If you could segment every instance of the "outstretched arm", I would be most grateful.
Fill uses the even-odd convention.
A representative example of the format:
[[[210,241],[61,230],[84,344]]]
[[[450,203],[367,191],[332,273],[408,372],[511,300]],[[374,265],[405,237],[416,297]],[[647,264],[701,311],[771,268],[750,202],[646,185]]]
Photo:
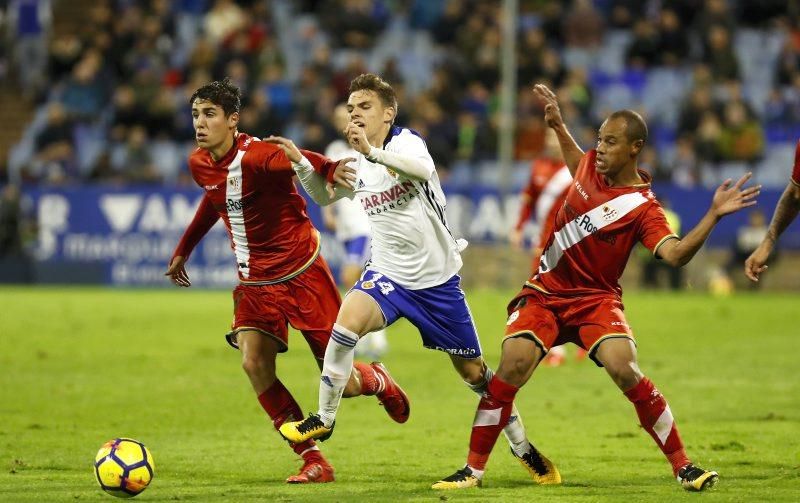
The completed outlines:
[[[709,210],[695,227],[681,239],[671,239],[665,242],[658,248],[657,253],[664,261],[673,266],[680,267],[688,263],[702,246],[719,220],[724,216],[756,204],[755,199],[760,192],[760,185],[743,189],[742,187],[753,174],[747,173],[731,187],[732,180],[728,179],[716,190]]]
[[[556,134],[559,142],[563,157],[571,175],[574,177],[580,161],[584,154],[570,133],[563,121],[556,96],[549,88],[541,84],[534,85],[534,92],[544,104],[545,115],[544,119],[548,126],[552,128]]]
[[[797,216],[800,211],[800,187],[793,182],[789,183],[778,202],[767,233],[757,249],[749,256],[744,265],[745,275],[754,282],[759,281],[759,275],[769,267],[765,265],[768,258],[774,249],[779,237]]]
[[[194,248],[219,219],[219,215],[207,195],[204,195],[196,212],[194,217],[181,238],[174,252],[165,275],[170,277],[171,281],[178,286],[187,287],[192,286],[185,268],[185,264]]]
[[[264,141],[278,145],[285,154],[291,163],[292,168],[300,181],[304,189],[318,205],[325,206],[343,197],[353,198],[352,184],[355,179],[355,169],[346,166],[347,163],[356,160],[352,158],[346,158],[336,162],[327,160],[324,156],[308,151],[301,152],[292,141],[286,138],[275,136],[271,136]],[[317,169],[303,153],[324,159],[332,164],[327,177],[323,174],[323,170]]]

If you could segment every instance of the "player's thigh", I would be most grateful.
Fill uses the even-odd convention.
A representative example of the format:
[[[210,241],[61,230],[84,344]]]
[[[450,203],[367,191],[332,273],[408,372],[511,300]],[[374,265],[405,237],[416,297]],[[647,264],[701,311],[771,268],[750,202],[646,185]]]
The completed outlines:
[[[507,320],[503,345],[516,339],[527,339],[534,343],[539,349],[541,354],[545,354],[552,348],[559,336],[560,326],[555,314],[549,305],[546,296],[539,292],[532,292],[528,295],[517,297],[516,302],[512,303],[509,316]],[[523,347],[515,343],[508,348]]]
[[[644,376],[638,366],[637,357],[637,351],[633,340],[623,337],[615,337],[602,340],[598,345],[594,353],[594,359],[601,364],[618,387],[624,391],[629,389],[636,385]]]
[[[288,329],[285,311],[281,303],[285,294],[278,285],[258,286],[238,285],[233,292],[234,306],[234,319],[232,325],[232,331],[228,336],[229,343],[235,347],[240,347],[239,340],[240,334],[247,331],[255,331],[275,341],[279,352],[285,352],[288,348]]]
[[[343,302],[336,321],[337,324],[361,336],[384,327],[387,321],[380,306],[372,296],[365,292],[354,288],[346,296]]]
[[[567,323],[571,326],[577,326],[577,343],[587,350],[590,358],[599,366],[604,366],[603,360],[598,357],[598,351],[605,346],[603,353],[610,363],[618,362],[618,358],[608,359],[619,352],[620,358],[632,358],[635,362],[635,345],[632,332],[625,317],[622,304],[619,299],[611,297],[601,298],[592,298],[588,297],[575,302],[566,315]],[[633,353],[627,350],[632,347]],[[608,348],[615,348],[613,352]]]

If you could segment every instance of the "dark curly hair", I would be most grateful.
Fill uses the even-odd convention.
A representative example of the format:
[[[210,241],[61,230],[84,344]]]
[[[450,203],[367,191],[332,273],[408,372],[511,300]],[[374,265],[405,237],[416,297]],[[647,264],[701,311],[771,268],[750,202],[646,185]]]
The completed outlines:
[[[226,116],[228,116],[235,112],[239,112],[241,105],[241,90],[232,83],[230,79],[227,77],[220,81],[214,81],[199,88],[192,95],[189,101],[190,105],[194,104],[195,100],[207,101],[222,108]]]

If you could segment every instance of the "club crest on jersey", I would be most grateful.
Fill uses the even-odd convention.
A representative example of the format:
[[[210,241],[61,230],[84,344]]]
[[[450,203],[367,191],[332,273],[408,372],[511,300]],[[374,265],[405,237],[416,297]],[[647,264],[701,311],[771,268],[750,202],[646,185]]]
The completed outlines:
[[[603,213],[602,218],[607,221],[611,221],[617,218],[618,216],[618,212],[616,209],[612,208],[607,205],[604,205],[602,209]]]
[[[239,191],[241,188],[241,177],[237,176],[228,179],[228,183],[235,191]]]
[[[363,281],[361,285],[362,289],[371,289],[375,287],[375,283],[372,281]]]
[[[386,169],[390,176],[391,176],[396,179],[398,178],[398,176],[397,172],[390,168],[386,167]]]

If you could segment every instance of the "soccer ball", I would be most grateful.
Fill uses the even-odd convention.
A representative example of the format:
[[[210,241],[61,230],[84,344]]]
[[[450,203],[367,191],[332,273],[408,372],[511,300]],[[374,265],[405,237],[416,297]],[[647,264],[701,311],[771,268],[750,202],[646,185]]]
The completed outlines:
[[[142,492],[150,483],[154,475],[154,463],[152,455],[143,444],[135,440],[127,438],[117,438],[106,442],[97,453],[94,464],[94,470],[96,478],[101,488],[109,494],[122,498],[130,498]]]

